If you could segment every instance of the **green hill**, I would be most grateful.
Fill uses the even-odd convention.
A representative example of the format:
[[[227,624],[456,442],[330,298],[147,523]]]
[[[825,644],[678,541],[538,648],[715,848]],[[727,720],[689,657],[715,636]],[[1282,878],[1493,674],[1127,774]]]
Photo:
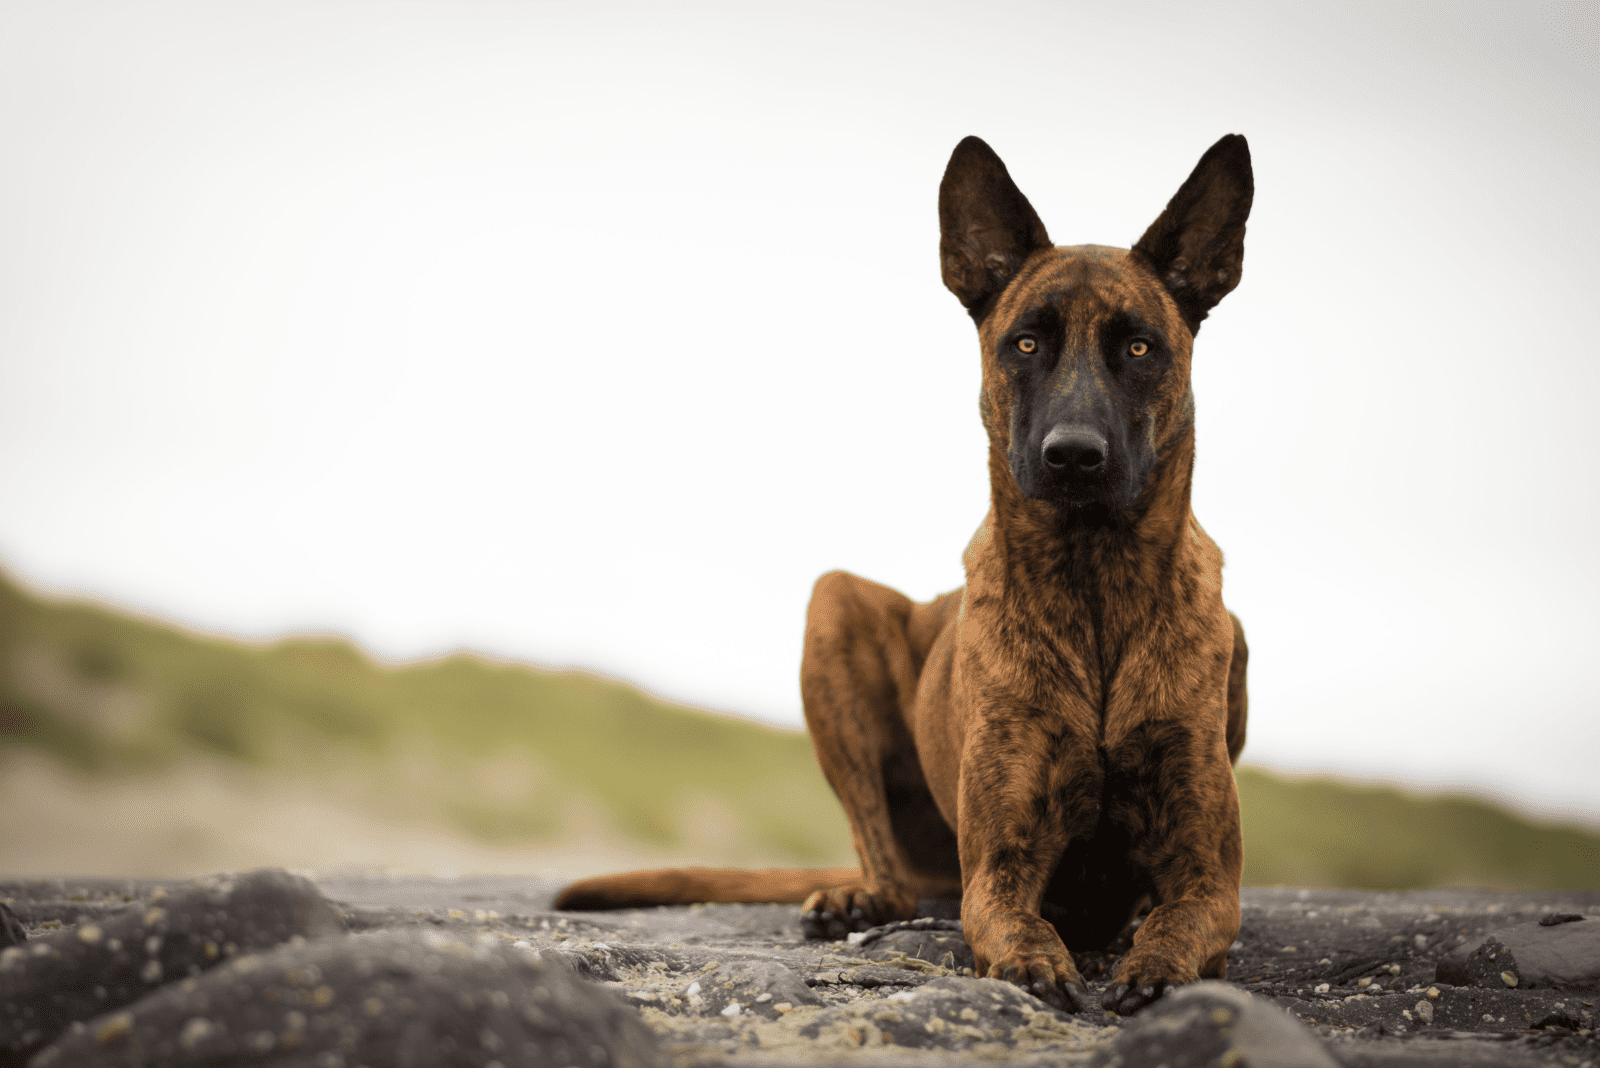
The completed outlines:
[[[569,832],[571,798],[585,798],[602,816],[610,834],[659,849],[681,845],[688,827],[708,814],[731,823],[732,852],[802,864],[842,863],[850,858],[847,828],[804,735],[669,704],[617,682],[578,672],[545,670],[460,654],[420,663],[383,667],[343,640],[301,637],[262,646],[204,637],[90,604],[35,598],[0,576],[0,750],[41,752],[85,775],[156,775],[197,754],[270,773],[357,783],[363,802],[391,812],[443,818],[464,834],[491,841],[539,842]],[[1250,883],[1390,888],[1480,884],[1514,889],[1600,887],[1600,838],[1575,828],[1538,826],[1491,805],[1469,798],[1418,798],[1393,789],[1355,787],[1328,780],[1290,781],[1247,767],[1238,772]]]

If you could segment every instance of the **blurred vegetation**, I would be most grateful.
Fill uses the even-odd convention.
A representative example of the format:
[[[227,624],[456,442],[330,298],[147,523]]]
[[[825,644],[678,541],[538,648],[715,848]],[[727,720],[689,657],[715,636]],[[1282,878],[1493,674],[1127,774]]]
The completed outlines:
[[[1460,796],[1415,796],[1391,787],[1359,787],[1329,779],[1284,779],[1247,766],[1236,771],[1246,841],[1245,876],[1246,884],[1342,887],[1393,890],[1423,887],[1468,886],[1507,889],[1600,889],[1600,836],[1576,827],[1535,823],[1482,800]]]
[[[260,646],[205,637],[90,604],[33,598],[0,576],[0,746],[32,746],[85,773],[160,771],[197,752],[301,775],[382,777],[367,799],[387,809],[427,806],[473,836],[502,840],[550,838],[561,830],[563,799],[578,795],[594,802],[617,835],[664,848],[680,844],[696,806],[743,823],[734,835],[804,863],[846,862],[850,856],[847,828],[804,735],[668,704],[617,682],[574,671],[545,671],[461,654],[397,667],[381,667],[343,640],[298,638]]]
[[[448,819],[464,833],[486,840],[547,841],[570,828],[570,798],[586,798],[618,837],[661,848],[679,845],[695,820],[730,820],[754,852],[802,865],[850,861],[848,830],[804,735],[668,704],[620,683],[579,672],[542,670],[463,654],[400,666],[380,666],[344,640],[303,637],[259,646],[200,636],[92,604],[33,598],[0,575],[0,747],[32,747],[86,774],[160,773],[198,752],[287,774],[362,779],[369,803]],[[1600,837],[1572,827],[1536,825],[1484,801],[1461,797],[1416,797],[1391,788],[1358,787],[1329,780],[1288,780],[1245,767],[1237,773],[1246,837],[1246,883],[1383,889],[1466,885],[1524,889],[1575,889],[1600,887]]]

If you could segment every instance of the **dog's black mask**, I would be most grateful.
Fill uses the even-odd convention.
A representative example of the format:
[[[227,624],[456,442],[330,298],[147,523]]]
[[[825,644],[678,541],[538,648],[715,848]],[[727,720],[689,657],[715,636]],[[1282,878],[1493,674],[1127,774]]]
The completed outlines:
[[[1020,490],[1028,497],[1061,505],[1067,522],[1113,522],[1134,508],[1156,463],[1149,403],[1171,365],[1170,351],[1159,329],[1124,310],[1109,310],[1088,286],[1046,294],[999,333],[997,359],[1011,388],[1009,466]]]

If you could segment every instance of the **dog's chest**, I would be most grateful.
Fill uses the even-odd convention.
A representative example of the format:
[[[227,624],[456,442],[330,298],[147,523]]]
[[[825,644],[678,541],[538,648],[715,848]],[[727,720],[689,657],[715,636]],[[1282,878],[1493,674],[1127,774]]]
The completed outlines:
[[[981,679],[978,691],[992,696],[993,706],[1014,705],[1081,730],[1094,723],[1097,742],[1115,742],[1135,722],[1184,714],[1222,699],[1233,635],[1220,596],[1186,595],[1179,604],[1165,604],[1151,598],[1115,600],[1095,591],[1070,591],[1049,597],[1046,610],[1023,611],[1008,606],[969,620],[972,656],[963,658]]]

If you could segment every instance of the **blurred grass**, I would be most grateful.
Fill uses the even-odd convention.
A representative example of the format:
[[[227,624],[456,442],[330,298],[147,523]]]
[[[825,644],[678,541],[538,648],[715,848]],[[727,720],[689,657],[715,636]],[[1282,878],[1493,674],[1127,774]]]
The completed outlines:
[[[603,815],[607,833],[653,847],[677,847],[707,820],[729,823],[723,859],[750,854],[802,865],[849,862],[848,830],[804,735],[664,703],[618,682],[579,672],[543,670],[461,654],[402,666],[380,666],[343,640],[302,638],[258,646],[206,637],[90,604],[32,597],[0,575],[0,749],[25,746],[90,775],[159,773],[197,752],[286,775],[359,782],[362,802],[392,812],[442,817],[464,834],[490,841],[541,841],[572,832],[571,798],[584,798]],[[1246,883],[1390,889],[1455,885],[1524,889],[1575,889],[1600,887],[1600,837],[1577,828],[1536,825],[1487,802],[1463,797],[1416,797],[1391,788],[1357,787],[1331,780],[1291,781],[1246,766],[1237,775],[1246,831]]]
[[[1594,889],[1600,886],[1600,837],[1577,827],[1534,823],[1491,803],[1464,796],[1415,796],[1391,787],[1362,787],[1327,779],[1290,780],[1245,766],[1236,772],[1246,839],[1245,882],[1252,885],[1318,886],[1392,890],[1422,887],[1471,886],[1504,889]]]
[[[398,667],[382,667],[342,640],[298,639],[258,646],[198,636],[90,604],[36,599],[0,577],[0,746],[30,746],[86,773],[159,771],[195,751],[306,776],[391,768],[391,791],[373,790],[370,801],[416,806],[419,793],[462,830],[482,838],[548,838],[560,830],[562,799],[577,793],[595,801],[618,834],[658,848],[680,845],[686,829],[682,810],[696,798],[716,798],[720,814],[738,813],[739,835],[803,863],[843,862],[849,855],[847,829],[804,735],[667,704],[623,684],[579,672],[537,670],[462,654]]]

